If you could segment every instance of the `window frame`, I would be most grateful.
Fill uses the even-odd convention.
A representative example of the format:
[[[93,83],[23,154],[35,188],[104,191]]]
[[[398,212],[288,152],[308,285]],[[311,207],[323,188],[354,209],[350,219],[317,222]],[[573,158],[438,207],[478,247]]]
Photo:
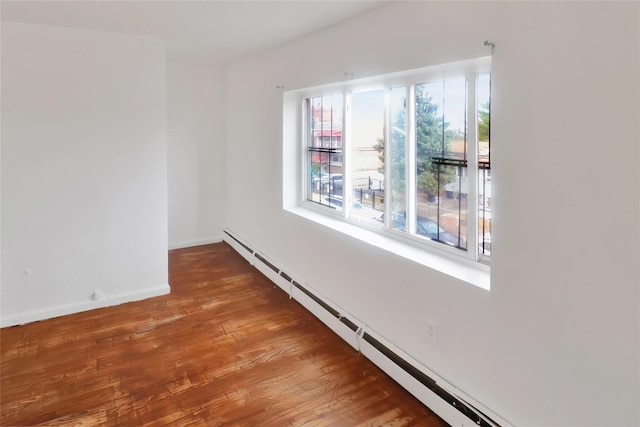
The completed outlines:
[[[478,128],[477,81],[481,74],[491,73],[491,57],[484,57],[378,76],[303,89],[295,91],[300,111],[298,142],[300,149],[298,206],[388,237],[426,251],[436,250],[451,255],[451,259],[465,260],[488,265],[490,258],[481,254],[478,247],[479,235],[479,173],[477,132]],[[466,78],[466,107],[467,163],[467,200],[476,201],[468,204],[466,211],[467,219],[466,250],[450,246],[416,234],[416,152],[415,93],[416,85],[438,82],[456,78]],[[407,199],[405,232],[391,228],[392,214],[392,203],[384,203],[384,222],[379,227],[350,216],[353,199],[352,165],[353,145],[351,139],[351,97],[353,93],[372,90],[384,90],[384,140],[391,142],[391,115],[389,111],[389,95],[391,88],[405,87],[406,93],[405,149],[407,162],[405,167]],[[343,207],[341,211],[307,199],[310,186],[308,139],[310,129],[308,99],[338,94],[342,94],[342,145]],[[390,200],[387,191],[391,191],[391,173],[384,172],[385,201]],[[385,149],[385,165],[391,165],[388,145]]]

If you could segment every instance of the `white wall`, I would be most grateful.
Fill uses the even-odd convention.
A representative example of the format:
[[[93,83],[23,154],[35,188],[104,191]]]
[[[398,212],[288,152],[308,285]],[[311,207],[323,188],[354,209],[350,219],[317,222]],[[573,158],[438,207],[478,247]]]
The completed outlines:
[[[235,65],[229,70],[226,91],[226,224],[235,233],[293,275],[301,279],[464,392],[516,425],[640,425],[639,238],[640,234],[639,71],[639,7],[638,3],[588,2],[394,2],[335,27]],[[485,291],[364,244],[282,210],[282,93],[277,84],[292,89],[338,81],[348,72],[360,77],[487,55],[486,39],[496,44],[493,66],[493,251],[491,291]],[[424,322],[427,317],[439,325],[439,342],[435,346],[425,339]]]
[[[2,22],[2,178],[2,256],[1,323],[5,326],[147,297],[168,292],[167,252],[167,175],[165,47],[163,42],[146,38],[72,29],[66,29]],[[103,297],[94,301],[91,294],[98,289]]]
[[[221,240],[224,221],[224,80],[225,76],[223,70],[218,67],[173,63],[167,65],[168,191],[169,248],[192,246]]]

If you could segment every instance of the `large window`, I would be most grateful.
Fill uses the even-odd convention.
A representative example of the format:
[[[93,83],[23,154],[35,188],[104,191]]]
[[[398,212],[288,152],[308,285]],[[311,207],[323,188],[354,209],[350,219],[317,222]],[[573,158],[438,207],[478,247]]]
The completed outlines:
[[[324,87],[304,97],[304,116],[303,137],[306,153],[304,160],[305,201],[325,213],[338,216],[367,228],[443,250],[486,263],[491,253],[490,73],[488,59],[482,59],[387,76],[331,87]]]

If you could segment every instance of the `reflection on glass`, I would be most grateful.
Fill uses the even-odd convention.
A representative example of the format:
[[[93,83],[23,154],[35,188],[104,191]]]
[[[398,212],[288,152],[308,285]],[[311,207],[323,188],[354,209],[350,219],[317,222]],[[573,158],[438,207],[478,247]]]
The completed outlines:
[[[353,93],[351,97],[351,129],[352,145],[351,170],[354,205],[351,210],[351,216],[366,220],[374,219],[378,226],[382,226],[381,217],[384,210],[384,90],[380,89]]]
[[[406,168],[406,108],[407,90],[405,87],[391,88],[389,97],[390,111],[390,148],[389,159],[391,164],[386,168],[389,172],[392,185],[391,191],[389,193],[391,204],[392,217],[389,222],[391,228],[406,231],[406,224],[405,217],[407,209]]]

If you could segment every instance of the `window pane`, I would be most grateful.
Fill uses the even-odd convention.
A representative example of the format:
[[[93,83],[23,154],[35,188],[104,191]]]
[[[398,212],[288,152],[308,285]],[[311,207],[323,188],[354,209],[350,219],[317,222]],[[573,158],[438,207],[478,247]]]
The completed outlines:
[[[351,95],[351,128],[352,154],[351,161],[352,173],[353,205],[351,211],[351,216],[374,221],[381,225],[380,219],[384,209],[384,90],[379,90],[356,92]]]
[[[479,213],[478,215],[479,253],[486,256],[491,256],[491,175],[491,171],[486,169],[479,169]]]
[[[486,256],[491,255],[491,174],[490,151],[490,74],[483,74],[478,77],[478,92],[477,96],[478,108],[478,139],[479,183],[478,226],[478,231],[479,253]]]
[[[307,103],[308,113],[308,157],[307,161],[308,167],[308,178],[307,199],[325,205],[336,208],[334,201],[329,195],[342,196],[342,166],[343,94],[310,98]]]
[[[389,132],[390,138],[390,149],[389,158],[391,164],[387,166],[387,170],[390,175],[391,188],[388,196],[390,197],[392,217],[389,223],[391,228],[406,231],[406,224],[405,217],[407,209],[406,168],[406,108],[407,90],[405,87],[391,88],[389,98],[390,128]]]
[[[458,79],[441,82],[416,85],[416,234],[459,248],[466,248],[467,196],[466,162],[467,158],[466,123],[466,79]]]

